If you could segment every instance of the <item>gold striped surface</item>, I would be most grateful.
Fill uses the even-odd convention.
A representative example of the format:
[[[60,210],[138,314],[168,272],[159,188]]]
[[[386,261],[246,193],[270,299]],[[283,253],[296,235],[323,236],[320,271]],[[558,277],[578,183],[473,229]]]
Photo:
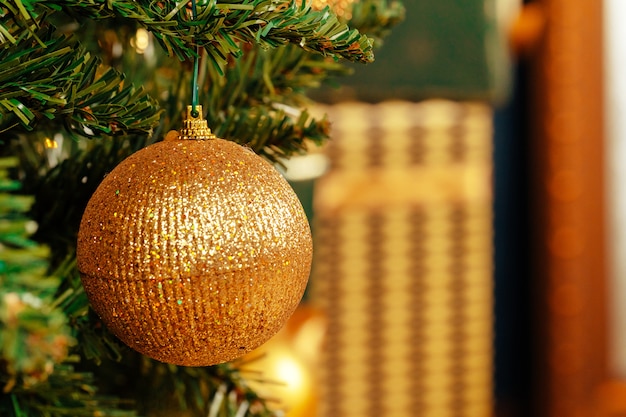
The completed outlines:
[[[377,104],[347,103],[321,108],[332,119],[334,136],[328,152],[332,169],[316,184],[314,230],[315,252],[310,298],[325,311],[328,318],[328,329],[320,385],[324,388],[319,417],[403,417],[490,416],[492,411],[492,271],[491,146],[491,110],[482,104],[429,101],[421,103],[391,102]]]

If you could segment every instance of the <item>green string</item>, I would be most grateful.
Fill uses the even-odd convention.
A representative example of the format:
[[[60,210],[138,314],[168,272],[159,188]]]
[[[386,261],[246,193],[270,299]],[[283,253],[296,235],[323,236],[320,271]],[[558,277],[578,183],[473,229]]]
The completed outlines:
[[[199,113],[197,109],[198,103],[198,84],[199,62],[200,49],[196,43],[196,53],[194,59],[194,64],[192,82],[192,108],[191,115],[195,118],[199,116]],[[192,17],[195,21],[197,17],[196,0],[192,0]]]

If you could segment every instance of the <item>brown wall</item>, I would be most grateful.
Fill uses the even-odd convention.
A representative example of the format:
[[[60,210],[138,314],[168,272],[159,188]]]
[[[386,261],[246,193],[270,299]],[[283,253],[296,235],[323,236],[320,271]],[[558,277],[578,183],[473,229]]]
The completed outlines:
[[[534,195],[533,280],[536,284],[536,322],[540,330],[537,344],[535,392],[537,416],[564,417],[606,415],[600,412],[598,393],[606,377],[607,331],[604,196],[604,145],[602,81],[602,2],[597,0],[545,0],[537,2],[545,13],[547,27],[531,61],[532,167]]]

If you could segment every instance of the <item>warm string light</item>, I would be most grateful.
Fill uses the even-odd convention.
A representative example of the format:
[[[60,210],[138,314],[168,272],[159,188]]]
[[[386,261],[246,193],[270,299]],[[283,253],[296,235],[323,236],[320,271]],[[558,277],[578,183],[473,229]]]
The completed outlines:
[[[350,20],[352,17],[352,5],[354,2],[354,0],[313,0],[312,5],[313,9],[321,10],[327,6],[339,17],[345,20]]]
[[[150,36],[148,31],[144,28],[138,28],[135,36],[131,41],[131,46],[133,46],[138,54],[144,54],[150,45]]]
[[[64,159],[64,152],[63,143],[64,139],[62,133],[56,133],[52,138],[48,137],[44,137],[44,147],[48,165],[50,167],[54,167]]]
[[[48,138],[45,138],[45,147],[48,149],[54,149],[58,148],[58,143],[56,140]]]

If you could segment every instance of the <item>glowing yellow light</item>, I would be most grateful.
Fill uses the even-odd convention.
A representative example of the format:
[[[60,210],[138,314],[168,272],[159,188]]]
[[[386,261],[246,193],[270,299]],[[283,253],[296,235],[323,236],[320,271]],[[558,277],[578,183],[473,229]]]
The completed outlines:
[[[295,361],[293,357],[289,356],[283,356],[278,358],[275,367],[276,376],[279,381],[284,383],[286,388],[293,391],[297,391],[303,388],[304,382],[304,370],[301,364]]]
[[[143,54],[150,45],[150,41],[149,32],[143,28],[139,28],[136,33],[134,41],[134,46],[139,54]]]
[[[276,408],[285,412],[285,417],[314,417],[316,409],[315,405],[316,399],[311,372],[301,358],[297,357],[284,339],[268,343],[271,345],[262,347],[258,352],[265,351],[265,356],[261,359],[254,362],[254,366],[259,372],[265,382],[249,381],[250,386],[266,398],[272,398],[277,401]]]
[[[272,399],[271,407],[284,413],[284,417],[317,417],[319,394],[316,384],[315,366],[318,362],[318,357],[321,351],[321,345],[326,329],[325,317],[313,309],[300,306],[283,329],[268,342],[245,357],[250,362],[244,366],[244,372],[249,371],[254,372],[255,378],[248,380],[249,386],[265,398]]]
[[[356,0],[313,0],[312,4],[313,8],[317,10],[321,10],[327,6],[338,16],[342,18],[347,20],[351,19],[352,15],[352,3]]]
[[[49,138],[45,138],[45,147],[49,149],[54,149],[58,148],[58,143],[54,140]]]

